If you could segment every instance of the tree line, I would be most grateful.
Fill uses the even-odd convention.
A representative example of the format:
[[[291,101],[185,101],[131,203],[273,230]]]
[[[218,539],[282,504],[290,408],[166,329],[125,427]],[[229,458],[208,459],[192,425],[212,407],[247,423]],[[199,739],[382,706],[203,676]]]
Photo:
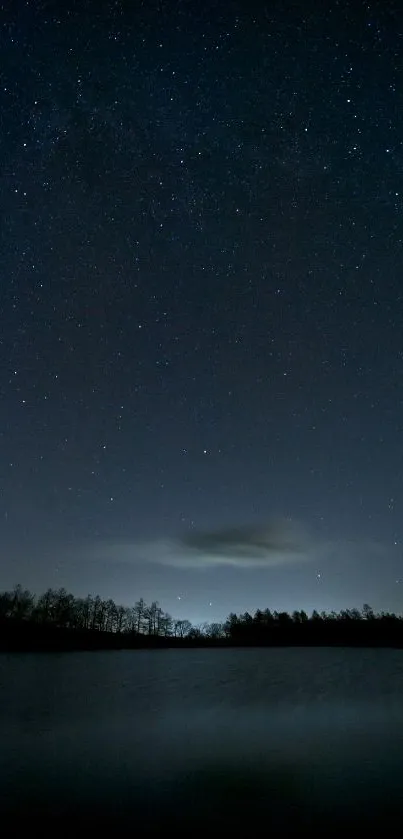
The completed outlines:
[[[49,588],[42,594],[38,596],[18,584],[13,590],[0,593],[0,622],[10,627],[25,624],[33,626],[84,632],[96,632],[122,635],[129,634],[164,637],[182,638],[189,634],[192,625],[188,620],[174,619],[160,607],[157,600],[148,605],[142,597],[131,607],[116,604],[112,599],[103,599],[99,596],[76,597],[62,588],[56,590]]]
[[[257,609],[253,615],[248,612],[241,614],[231,613],[224,622],[206,623],[195,626],[188,620],[176,619],[162,609],[157,601],[148,604],[141,598],[131,607],[116,604],[112,599],[103,599],[99,596],[76,597],[62,588],[55,590],[50,588],[40,595],[36,595],[18,584],[13,590],[0,592],[0,649],[121,648],[160,646],[192,646],[200,645],[223,646],[345,645],[350,646],[388,646],[403,647],[403,617],[390,612],[375,613],[367,603],[361,610],[349,609],[331,613],[314,611],[309,615],[301,609],[291,613]]]

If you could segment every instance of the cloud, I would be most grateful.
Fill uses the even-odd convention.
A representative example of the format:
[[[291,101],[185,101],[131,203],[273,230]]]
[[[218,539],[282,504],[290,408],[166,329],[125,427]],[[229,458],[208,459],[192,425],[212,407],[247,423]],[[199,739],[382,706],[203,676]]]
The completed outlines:
[[[213,530],[193,530],[174,538],[163,538],[144,542],[116,541],[104,542],[91,546],[89,552],[93,560],[118,562],[134,564],[144,562],[176,567],[200,569],[218,566],[249,567],[270,567],[307,560],[311,558],[313,543],[300,528],[289,520],[276,519],[261,527],[247,525]]]
[[[267,566],[280,565],[286,562],[294,561],[301,561],[307,557],[308,549],[308,541],[299,528],[288,520],[274,520],[264,527],[248,526],[242,526],[211,531],[192,531],[184,535],[180,540],[182,559],[186,558],[188,565],[200,565]]]

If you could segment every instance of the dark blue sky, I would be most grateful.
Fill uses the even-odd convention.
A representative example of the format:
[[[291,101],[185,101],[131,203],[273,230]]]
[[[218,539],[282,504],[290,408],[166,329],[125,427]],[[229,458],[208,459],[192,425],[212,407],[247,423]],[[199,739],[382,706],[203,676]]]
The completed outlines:
[[[1,300],[0,586],[19,581],[34,588],[63,585],[79,594],[95,590],[129,604],[142,595],[193,621],[222,616],[232,608],[339,608],[369,601],[377,608],[403,609],[402,527],[403,331],[403,72],[401,60],[403,20],[399,4],[276,2],[270,4],[230,2],[66,3],[6,4],[2,12],[0,110]],[[272,520],[303,535],[299,556],[268,555],[267,568],[205,560],[201,553],[173,567],[172,556],[184,554],[187,534],[238,526],[263,527]]]

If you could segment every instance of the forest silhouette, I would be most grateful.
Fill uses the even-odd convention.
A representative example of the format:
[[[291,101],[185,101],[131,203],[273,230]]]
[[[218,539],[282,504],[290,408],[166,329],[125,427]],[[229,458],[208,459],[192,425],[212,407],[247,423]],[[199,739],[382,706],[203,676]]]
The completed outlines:
[[[188,620],[174,618],[162,609],[156,600],[149,605],[141,598],[131,607],[118,605],[111,599],[104,600],[99,596],[76,597],[62,588],[57,590],[49,589],[39,596],[18,585],[12,590],[0,593],[0,650],[122,649],[162,647],[226,646],[368,646],[403,647],[403,617],[389,612],[377,613],[366,603],[361,610],[349,609],[331,613],[313,611],[311,615],[300,609],[290,613],[257,609],[253,615],[247,612],[240,614],[230,613],[225,621],[194,625]]]

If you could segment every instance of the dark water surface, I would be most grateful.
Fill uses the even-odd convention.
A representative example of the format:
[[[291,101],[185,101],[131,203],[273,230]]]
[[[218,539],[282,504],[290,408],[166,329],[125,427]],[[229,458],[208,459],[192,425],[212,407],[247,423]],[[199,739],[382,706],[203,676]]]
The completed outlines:
[[[0,655],[0,800],[2,815],[12,813],[19,823],[27,821],[58,833],[71,823],[78,829],[85,824],[125,824],[134,831],[145,822],[151,830],[175,827],[196,833],[201,829],[252,829],[316,827],[329,833],[345,827],[389,826],[403,815],[403,651],[389,650],[295,649],[182,650]]]

